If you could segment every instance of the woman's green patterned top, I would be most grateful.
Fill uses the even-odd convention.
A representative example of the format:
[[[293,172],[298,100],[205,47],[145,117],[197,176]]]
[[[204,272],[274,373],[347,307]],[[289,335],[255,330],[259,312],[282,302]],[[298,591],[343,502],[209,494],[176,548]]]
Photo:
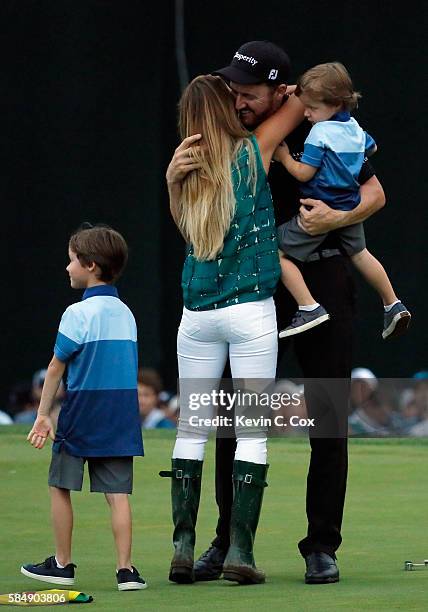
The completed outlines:
[[[253,185],[247,185],[249,170],[249,156],[247,147],[243,147],[232,170],[232,178],[236,203],[235,213],[228,232],[225,238],[223,250],[214,260],[198,262],[193,254],[193,247],[189,247],[182,274],[182,282],[184,305],[188,310],[206,310],[226,307],[234,304],[265,299],[273,295],[280,275],[278,248],[272,199],[256,138],[252,135],[250,139],[255,151],[257,162],[257,185],[253,196]]]

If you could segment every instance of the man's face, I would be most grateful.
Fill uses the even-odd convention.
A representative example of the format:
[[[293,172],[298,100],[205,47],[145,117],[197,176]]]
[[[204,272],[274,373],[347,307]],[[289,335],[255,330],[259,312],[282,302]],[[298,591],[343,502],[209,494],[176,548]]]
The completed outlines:
[[[235,106],[242,124],[248,129],[251,130],[255,128],[271,115],[281,106],[285,89],[285,84],[283,93],[280,85],[278,88],[271,87],[266,84],[246,85],[230,82],[230,88],[235,97]]]

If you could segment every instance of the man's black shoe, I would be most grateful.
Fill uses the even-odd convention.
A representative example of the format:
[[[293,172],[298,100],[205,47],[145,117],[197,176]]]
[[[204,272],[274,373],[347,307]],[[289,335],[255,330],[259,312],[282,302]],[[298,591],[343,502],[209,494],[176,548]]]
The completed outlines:
[[[339,571],[336,564],[336,558],[329,555],[323,552],[313,552],[305,557],[306,566],[305,581],[306,584],[322,584],[338,582],[339,580]]]
[[[208,550],[204,552],[194,564],[194,571],[195,581],[207,581],[219,579],[223,571],[223,564],[227,553],[221,549],[214,546],[211,546]]]

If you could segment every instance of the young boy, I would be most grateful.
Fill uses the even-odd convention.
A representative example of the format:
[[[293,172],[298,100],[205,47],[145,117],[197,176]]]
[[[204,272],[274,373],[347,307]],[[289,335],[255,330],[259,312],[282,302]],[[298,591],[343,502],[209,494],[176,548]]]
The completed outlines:
[[[54,441],[48,482],[50,487],[52,518],[56,549],[55,555],[38,564],[28,564],[21,567],[21,572],[28,577],[65,586],[74,584],[75,565],[71,561],[73,514],[70,491],[80,491],[82,486],[84,463],[88,463],[91,492],[103,492],[111,510],[111,520],[117,555],[116,577],[119,590],[145,589],[147,585],[131,562],[132,519],[128,495],[132,492],[133,470],[133,456],[144,455],[138,407],[137,386],[137,332],[134,317],[126,305],[119,299],[117,290],[113,285],[126,265],[128,249],[124,238],[111,228],[103,226],[90,227],[72,234],[69,244],[69,264],[66,269],[69,275],[72,289],[85,289],[82,300],[68,307],[62,317],[54,349],[54,355],[48,367],[36,420],[27,438],[35,448],[42,449],[48,436]],[[57,430],[54,436],[52,423],[48,415],[66,366],[68,370],[66,399],[59,414]]]
[[[306,140],[301,161],[293,159],[285,142],[276,150],[275,159],[281,162],[292,175],[302,183],[301,193],[304,198],[320,199],[333,208],[341,210],[353,210],[360,202],[359,184],[357,180],[365,155],[372,155],[377,149],[374,141],[350,115],[350,110],[356,107],[360,95],[354,91],[350,76],[342,64],[335,62],[316,66],[308,71],[299,79],[295,92],[305,107],[305,116],[314,125]],[[289,258],[303,262],[308,261],[327,235],[310,236],[300,226],[295,217],[278,228],[278,239],[282,252],[280,256],[283,282],[298,303],[298,310],[289,326],[279,333],[280,338],[303,332],[328,320],[330,316],[311,294],[299,269]],[[380,262],[366,249],[363,225],[360,223],[338,230],[342,247],[365,278],[378,292],[384,303],[384,328],[382,334],[383,339],[405,332],[410,322],[411,315],[395,294],[386,272]]]

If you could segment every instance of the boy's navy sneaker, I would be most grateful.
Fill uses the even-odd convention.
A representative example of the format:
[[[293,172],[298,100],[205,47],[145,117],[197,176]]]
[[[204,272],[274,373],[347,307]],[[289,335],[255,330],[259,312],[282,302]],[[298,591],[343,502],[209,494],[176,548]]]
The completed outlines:
[[[282,338],[298,334],[308,330],[329,320],[330,316],[322,305],[311,311],[298,310],[295,314],[290,325],[279,332],[279,338]]]
[[[47,558],[44,562],[37,564],[28,564],[21,566],[21,573],[26,576],[37,580],[62,585],[74,585],[74,577],[76,565],[71,563],[63,568],[59,568],[56,563],[54,555]]]
[[[129,568],[124,568],[117,570],[117,576],[118,590],[122,591],[139,590],[147,588],[147,584],[144,579],[140,575],[136,568],[132,565],[132,572]]]
[[[388,312],[384,312],[384,326],[382,334],[382,338],[385,339],[399,336],[406,332],[411,320],[411,314],[401,302],[397,302]]]

